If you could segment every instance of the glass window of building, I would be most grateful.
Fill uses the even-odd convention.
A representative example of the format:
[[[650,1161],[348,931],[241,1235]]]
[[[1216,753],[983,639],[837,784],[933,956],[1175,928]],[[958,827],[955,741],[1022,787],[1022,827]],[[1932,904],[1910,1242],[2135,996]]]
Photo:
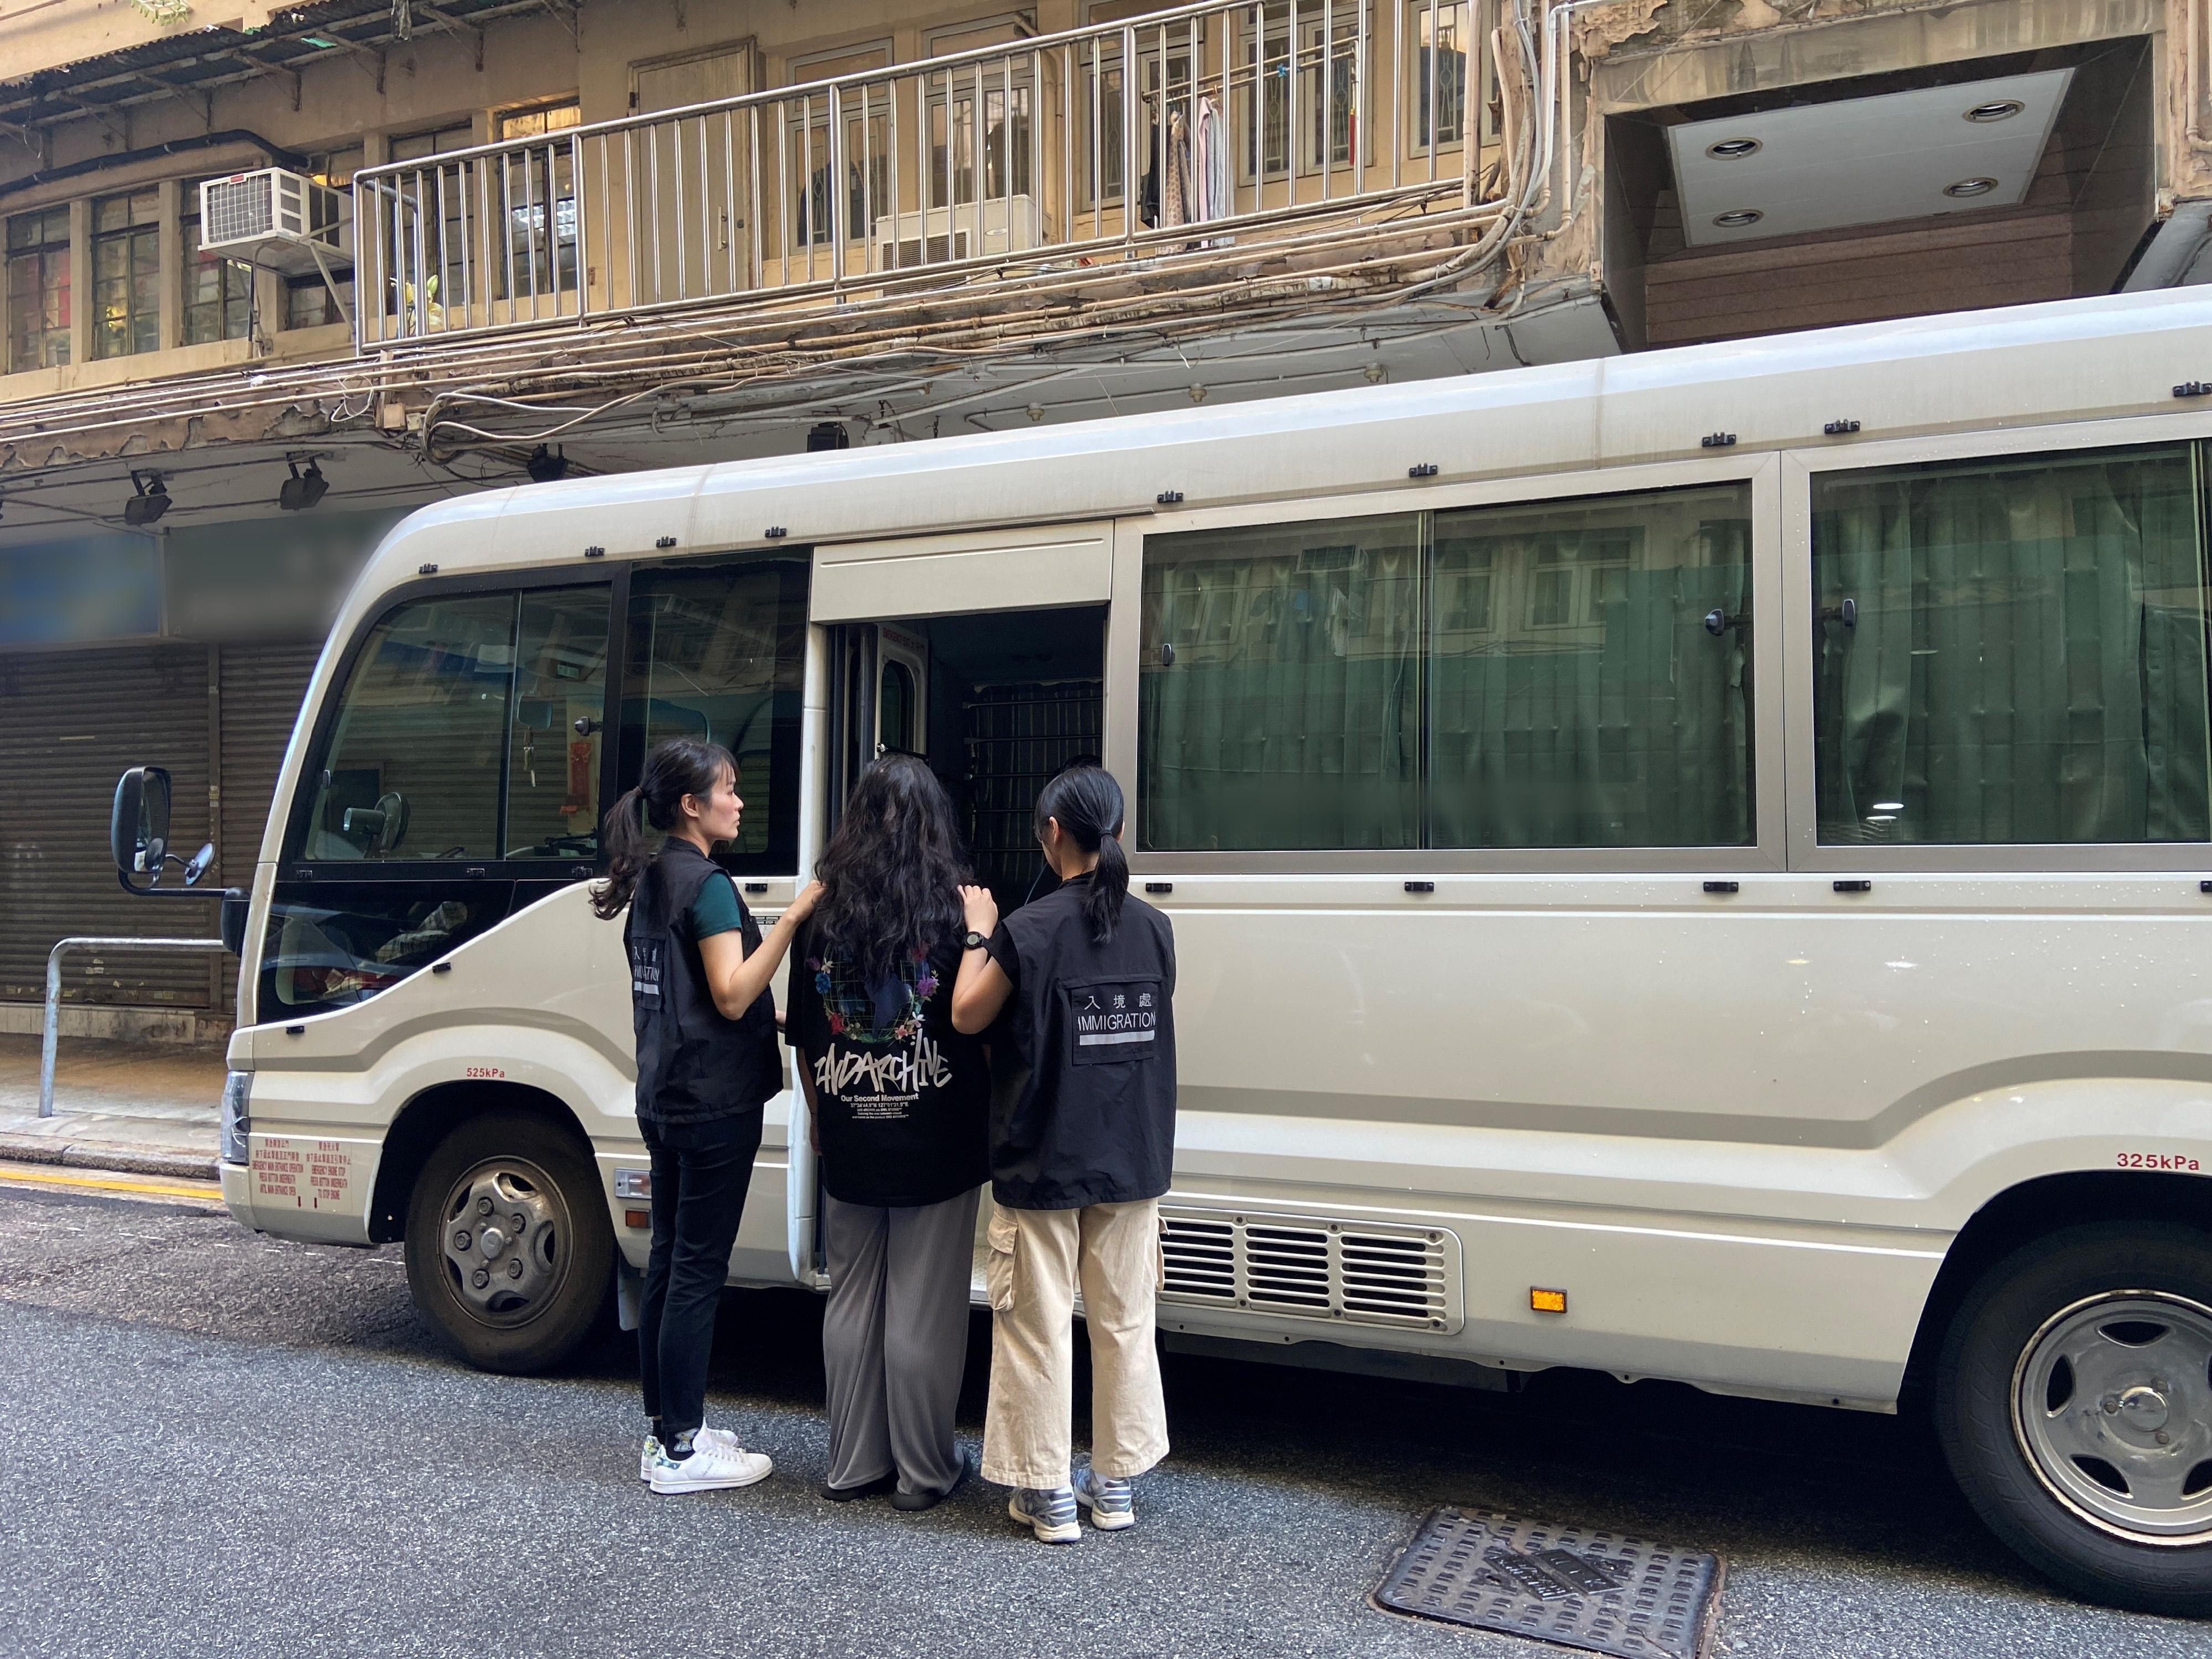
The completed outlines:
[[[159,191],[149,188],[96,199],[93,211],[94,354],[96,358],[109,358],[156,350],[160,343],[161,289]]]
[[[200,184],[194,180],[183,186],[180,228],[184,254],[183,343],[190,344],[246,337],[252,331],[255,272],[251,265],[201,251]]]
[[[503,112],[496,118],[495,142],[544,136],[580,125],[580,104],[574,98],[553,103]]]
[[[2206,446],[2185,444],[1815,474],[1812,485],[1815,656],[1815,772],[1820,839],[1827,845],[2197,842],[2212,838],[2212,720],[2207,700],[2207,556],[2203,489]]]
[[[1471,21],[1469,0],[1411,0],[1406,19],[1413,49],[1407,58],[1413,126],[1408,137],[1413,150],[1461,144],[1466,134]]]
[[[9,217],[6,228],[6,268],[9,370],[17,371],[67,364],[70,356],[70,211],[66,204]]]

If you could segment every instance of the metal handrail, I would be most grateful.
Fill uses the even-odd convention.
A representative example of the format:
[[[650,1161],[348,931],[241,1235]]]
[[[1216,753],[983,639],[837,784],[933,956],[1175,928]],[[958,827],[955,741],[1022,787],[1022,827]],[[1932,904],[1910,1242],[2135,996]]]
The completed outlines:
[[[1470,194],[1475,169],[1438,153],[1437,50],[1427,47],[1425,144],[1408,151],[1406,35],[1449,0],[1386,8],[1372,0],[1199,0],[1132,18],[362,169],[354,175],[357,351],[535,324],[580,324],[598,316],[931,280],[1104,250],[1127,256],[1225,242],[1229,234],[1403,198]],[[1194,164],[1202,100],[1222,158],[1198,219],[1141,223],[1137,185],[1175,118],[1183,120]],[[1496,68],[1480,20],[1492,7],[1465,0],[1458,143],[1474,148]],[[1376,52],[1376,19],[1394,17],[1389,54]]]
[[[46,974],[38,1116],[52,1117],[61,983],[61,961],[66,951],[77,949],[118,949],[166,951],[208,950],[222,951],[228,948],[222,939],[85,936],[71,936],[59,939],[50,952]]]

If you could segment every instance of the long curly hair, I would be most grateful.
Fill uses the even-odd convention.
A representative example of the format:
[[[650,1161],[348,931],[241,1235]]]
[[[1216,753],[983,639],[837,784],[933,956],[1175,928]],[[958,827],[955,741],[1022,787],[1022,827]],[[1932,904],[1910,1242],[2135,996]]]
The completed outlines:
[[[915,951],[930,951],[961,934],[965,914],[957,889],[971,877],[951,801],[929,766],[917,756],[894,752],[878,757],[860,775],[815,872],[824,889],[813,914],[815,942],[823,953],[835,952],[866,978],[890,977],[911,963]]]

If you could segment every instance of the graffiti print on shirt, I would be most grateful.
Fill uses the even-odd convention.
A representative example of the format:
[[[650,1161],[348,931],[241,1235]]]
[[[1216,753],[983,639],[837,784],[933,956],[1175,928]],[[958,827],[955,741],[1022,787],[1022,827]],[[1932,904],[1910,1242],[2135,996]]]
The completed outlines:
[[[814,1061],[816,1087],[823,1095],[836,1098],[855,1121],[902,1121],[909,1115],[923,1089],[943,1089],[950,1085],[952,1073],[934,1040],[921,1036],[907,1048],[872,1050],[833,1042],[829,1051]]]
[[[1063,988],[1073,1065],[1127,1064],[1148,1059],[1158,1052],[1164,994],[1158,978],[1129,978],[1073,983]]]

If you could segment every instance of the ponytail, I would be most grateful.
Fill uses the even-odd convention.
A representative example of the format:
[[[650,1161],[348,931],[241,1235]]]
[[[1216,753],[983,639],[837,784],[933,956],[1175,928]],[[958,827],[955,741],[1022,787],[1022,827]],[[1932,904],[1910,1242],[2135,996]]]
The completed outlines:
[[[1098,860],[1091,885],[1083,900],[1083,909],[1095,945],[1108,943],[1117,926],[1128,887],[1128,865],[1118,837],[1125,816],[1122,793],[1112,775],[1096,765],[1080,764],[1066,769],[1048,782],[1036,802],[1035,824],[1041,837],[1048,820],[1054,820],[1083,853],[1097,853]]]
[[[633,900],[638,880],[655,854],[647,834],[648,827],[665,833],[674,829],[681,817],[681,801],[686,794],[704,799],[726,769],[735,778],[736,760],[726,748],[702,738],[672,738],[656,745],[647,757],[639,785],[620,795],[602,822],[603,844],[609,856],[609,874],[592,889],[591,905],[599,919],[611,921],[620,915]]]

